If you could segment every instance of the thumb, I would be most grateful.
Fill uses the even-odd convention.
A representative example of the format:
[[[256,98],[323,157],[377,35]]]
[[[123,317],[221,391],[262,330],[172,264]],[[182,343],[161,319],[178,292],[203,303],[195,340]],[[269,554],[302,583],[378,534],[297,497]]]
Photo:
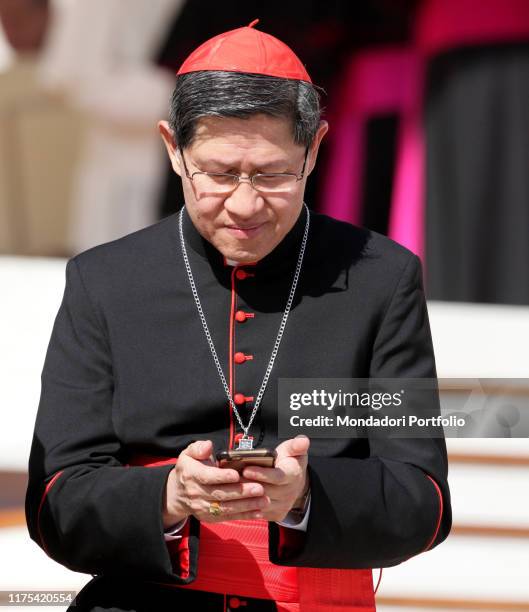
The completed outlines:
[[[308,454],[310,443],[310,439],[306,436],[300,435],[293,438],[289,439],[281,443],[276,449],[278,457],[293,456],[293,457],[302,456]]]
[[[212,454],[213,448],[213,444],[209,439],[204,441],[198,441],[194,442],[187,447],[184,451],[187,455],[197,460],[202,461],[210,458]]]

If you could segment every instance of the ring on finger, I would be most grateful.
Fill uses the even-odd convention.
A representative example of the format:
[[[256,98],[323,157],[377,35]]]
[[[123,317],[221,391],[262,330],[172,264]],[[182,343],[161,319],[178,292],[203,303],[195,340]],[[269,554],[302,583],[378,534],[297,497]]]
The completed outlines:
[[[218,516],[222,514],[222,508],[219,502],[215,501],[209,503],[209,513],[214,516]]]

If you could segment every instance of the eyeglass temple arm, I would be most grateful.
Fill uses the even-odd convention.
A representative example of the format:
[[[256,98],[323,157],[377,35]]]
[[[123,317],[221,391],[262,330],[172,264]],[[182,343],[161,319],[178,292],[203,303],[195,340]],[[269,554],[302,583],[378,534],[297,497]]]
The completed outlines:
[[[306,148],[304,161],[300,176],[299,175],[298,180],[301,180],[304,176],[306,164],[310,147],[311,146],[307,146]]]
[[[186,175],[186,177],[190,179],[191,180],[193,180],[191,175],[190,174],[184,157],[182,148],[179,145],[178,147],[178,151],[179,149],[180,153],[183,163]]]

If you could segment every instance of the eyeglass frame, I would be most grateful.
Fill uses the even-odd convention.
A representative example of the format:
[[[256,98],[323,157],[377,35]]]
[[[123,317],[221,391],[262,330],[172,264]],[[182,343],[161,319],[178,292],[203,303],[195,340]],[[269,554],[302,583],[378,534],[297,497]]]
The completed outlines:
[[[192,182],[195,175],[217,176],[228,176],[237,178],[237,182],[230,191],[218,193],[231,193],[238,188],[242,180],[249,181],[253,189],[254,189],[260,193],[267,192],[254,186],[254,180],[256,176],[273,176],[277,177],[284,176],[292,176],[296,178],[296,182],[300,181],[304,178],[306,165],[310,146],[307,146],[305,152],[303,165],[299,175],[290,172],[280,173],[264,173],[260,172],[244,177],[239,174],[215,172],[196,171],[190,174],[184,157],[182,148],[178,146],[183,163],[186,175]]]

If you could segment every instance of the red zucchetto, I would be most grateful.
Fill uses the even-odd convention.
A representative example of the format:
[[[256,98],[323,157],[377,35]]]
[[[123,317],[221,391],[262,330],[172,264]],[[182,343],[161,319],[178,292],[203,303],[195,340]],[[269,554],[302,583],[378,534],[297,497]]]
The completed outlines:
[[[224,71],[259,74],[296,80],[312,82],[310,77],[301,61],[289,47],[278,39],[253,27],[260,21],[256,19],[247,26],[226,32],[209,39],[189,55],[178,71],[177,75],[199,71]]]

